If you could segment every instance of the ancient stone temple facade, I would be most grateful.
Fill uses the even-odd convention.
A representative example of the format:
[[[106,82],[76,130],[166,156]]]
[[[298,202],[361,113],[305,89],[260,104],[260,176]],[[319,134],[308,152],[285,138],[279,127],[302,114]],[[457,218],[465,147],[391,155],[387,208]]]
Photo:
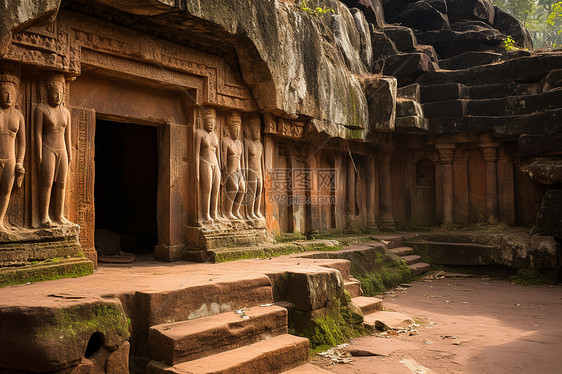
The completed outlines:
[[[544,185],[533,168],[550,156],[549,165],[558,165],[561,103],[560,72],[562,57],[559,52],[532,52],[528,35],[519,22],[485,1],[439,2],[444,7],[399,1],[322,1],[315,5],[331,11],[312,13],[288,1],[136,1],[70,1],[11,4],[4,16],[0,85],[2,105],[1,126],[0,266],[22,266],[34,261],[62,258],[81,266],[96,261],[98,252],[109,255],[141,248],[161,260],[210,260],[219,249],[267,246],[283,233],[310,234],[463,227],[485,223],[529,227],[534,225],[546,190],[560,185],[559,168]],[[119,248],[100,248],[103,230],[118,234]],[[531,144],[550,132],[557,136],[547,152]],[[501,44],[507,34],[514,36],[522,49],[506,53]],[[560,214],[547,206],[548,214]]]

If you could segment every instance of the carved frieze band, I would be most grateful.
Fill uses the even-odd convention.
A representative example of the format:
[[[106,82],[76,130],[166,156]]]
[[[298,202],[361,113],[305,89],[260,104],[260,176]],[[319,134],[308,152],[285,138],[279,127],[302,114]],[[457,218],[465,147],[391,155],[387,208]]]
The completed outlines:
[[[128,75],[138,76],[187,88],[197,89],[198,94],[197,103],[217,105],[239,109],[245,111],[253,111],[257,109],[251,93],[242,80],[221,57],[164,40],[113,24],[68,11],[61,11],[55,22],[51,26],[40,28],[32,28],[13,35],[12,46],[5,59],[63,71],[77,75],[81,74],[82,64],[89,65]]]

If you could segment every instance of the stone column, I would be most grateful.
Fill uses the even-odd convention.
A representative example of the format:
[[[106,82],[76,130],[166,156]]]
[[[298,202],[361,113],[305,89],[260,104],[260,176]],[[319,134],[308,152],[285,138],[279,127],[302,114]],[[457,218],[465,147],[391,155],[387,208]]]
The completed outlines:
[[[469,191],[468,168],[469,153],[466,150],[462,149],[457,149],[453,166],[453,179],[454,183],[453,194],[454,199],[453,208],[454,221],[458,224],[466,225],[470,222],[469,213]]]
[[[380,222],[379,224],[382,229],[391,230],[395,230],[396,226],[393,218],[392,185],[392,148],[389,146],[380,147],[379,153],[379,157],[381,161],[380,176]]]
[[[353,223],[355,215],[356,209],[356,174],[354,164],[352,159],[348,153],[347,157],[346,168],[346,216],[347,228],[349,229]]]
[[[368,158],[367,163],[368,168],[367,171],[367,200],[366,204],[367,214],[367,225],[368,229],[377,229],[376,216],[376,199],[377,185],[378,185],[376,177],[376,158],[372,156]]]
[[[188,171],[185,160],[189,149],[187,142],[188,136],[188,126],[177,124],[165,124],[158,127],[159,155],[157,209],[157,224],[159,244],[155,247],[155,259],[163,261],[175,261],[180,260],[187,236],[188,208],[186,203],[195,196],[187,194],[190,190]]]
[[[443,225],[448,226],[453,224],[453,182],[453,164],[456,146],[453,144],[437,145],[437,147],[441,163],[442,171],[442,185]]]
[[[315,152],[310,152],[307,157],[306,168],[306,172],[310,179],[310,184],[309,189],[306,194],[308,199],[307,210],[307,227],[312,233],[320,231],[320,206],[318,203],[318,197],[319,193],[318,188],[318,156]]]
[[[334,157],[334,167],[336,174],[335,202],[336,203],[335,210],[335,215],[336,229],[340,230],[344,230],[346,222],[345,220],[346,198],[345,190],[346,184],[346,173],[344,172],[344,168],[343,155],[339,152],[335,152]]]
[[[275,160],[279,157],[277,151],[275,143],[272,135],[266,133],[264,136],[264,177],[264,210],[268,228],[275,234],[280,233],[279,215],[279,207],[272,198],[272,195],[277,191],[273,191],[274,186],[273,185],[272,176],[277,166]]]
[[[497,179],[498,143],[485,143],[481,145],[483,158],[486,163],[486,208],[487,206],[486,213],[488,223],[495,224],[498,222],[498,202]]]

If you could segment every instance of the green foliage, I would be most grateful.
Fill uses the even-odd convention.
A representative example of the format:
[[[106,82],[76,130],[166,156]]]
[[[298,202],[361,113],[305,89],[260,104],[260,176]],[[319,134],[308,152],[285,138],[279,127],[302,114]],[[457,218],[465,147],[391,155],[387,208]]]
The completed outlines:
[[[299,9],[309,14],[316,15],[316,16],[325,14],[330,13],[335,13],[334,9],[330,8],[314,7],[309,7],[306,0],[301,0],[301,2],[299,5]]]
[[[363,274],[354,274],[353,276],[359,280],[365,296],[373,296],[385,292],[390,289],[394,288],[403,283],[407,283],[411,282],[413,278],[410,270],[406,264],[404,263],[394,266],[384,266],[379,270]]]
[[[548,48],[554,48],[562,44],[562,1],[556,0],[493,0],[494,4],[503,10],[511,14],[523,22],[525,26],[529,31],[533,41],[535,49]]]
[[[519,49],[518,47],[517,49],[514,39],[510,36],[508,35],[506,39],[504,40],[503,45],[506,50],[506,51],[510,51]]]
[[[525,285],[539,285],[554,284],[553,280],[543,275],[540,271],[533,269],[519,269],[516,275],[510,276],[508,280],[516,284]]]

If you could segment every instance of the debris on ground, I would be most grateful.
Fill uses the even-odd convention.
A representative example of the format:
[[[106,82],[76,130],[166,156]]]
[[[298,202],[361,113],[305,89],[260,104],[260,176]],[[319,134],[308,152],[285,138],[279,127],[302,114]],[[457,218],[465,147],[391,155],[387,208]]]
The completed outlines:
[[[328,350],[317,354],[321,356],[327,358],[331,360],[331,365],[342,364],[347,364],[352,362],[351,354],[342,348],[349,346],[348,342],[343,344],[339,345]]]

